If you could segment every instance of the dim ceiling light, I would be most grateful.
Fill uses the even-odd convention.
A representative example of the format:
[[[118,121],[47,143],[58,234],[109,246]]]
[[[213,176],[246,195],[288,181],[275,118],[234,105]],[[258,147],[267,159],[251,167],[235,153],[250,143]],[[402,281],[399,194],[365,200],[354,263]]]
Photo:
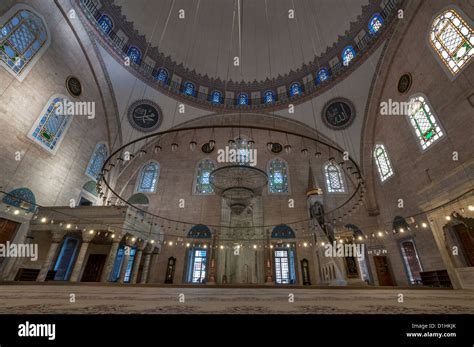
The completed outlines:
[[[469,211],[474,211],[474,205],[469,205],[468,208]]]
[[[321,246],[324,246],[325,244],[325,242],[321,242]]]
[[[380,230],[377,235],[380,237],[384,236],[383,235],[383,234]]]
[[[186,243],[186,247],[190,247],[190,243]]]
[[[112,239],[115,238],[115,234],[112,234],[111,237]]]
[[[405,230],[403,228],[400,228],[399,230],[402,234]]]
[[[421,224],[423,228],[427,228],[427,223],[424,222]]]
[[[206,243],[203,247],[205,250],[207,247]]]
[[[152,245],[153,244],[155,243],[155,240],[152,240],[150,241]]]
[[[306,243],[305,241],[303,244],[304,247],[307,247],[308,245],[307,241]]]
[[[363,237],[362,236],[358,236],[358,240],[361,240],[359,241],[363,240]]]
[[[94,230],[92,228],[89,232],[89,234],[93,234],[94,232]]]
[[[66,227],[68,229],[72,228],[71,227],[71,224],[67,224]]]
[[[254,244],[253,247],[255,250],[257,247],[257,245]]]
[[[224,249],[224,246],[222,245],[220,245],[220,249]]]
[[[134,237],[130,240],[133,242],[137,241],[136,240],[136,238]]]
[[[170,245],[168,246],[170,246],[174,245],[173,244],[172,240],[171,242],[170,240],[168,244]]]
[[[41,220],[42,223],[44,223],[48,220],[44,217],[42,217]]]
[[[451,220],[451,216],[447,215],[449,216],[444,217],[446,218],[446,220],[450,221]]]
[[[21,212],[19,210],[15,210],[14,213],[16,215],[17,215]]]
[[[270,245],[270,248],[273,249],[273,245]]]

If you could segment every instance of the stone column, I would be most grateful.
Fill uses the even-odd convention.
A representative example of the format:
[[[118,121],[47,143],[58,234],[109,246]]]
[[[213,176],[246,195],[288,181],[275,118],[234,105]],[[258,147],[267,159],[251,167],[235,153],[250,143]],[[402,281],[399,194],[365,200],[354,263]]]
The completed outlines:
[[[106,262],[101,278],[101,282],[105,283],[109,281],[111,276],[116,258],[117,253],[121,239],[121,237],[116,235],[112,242],[112,243]]]
[[[269,232],[267,229],[266,233],[267,249],[265,262],[266,268],[266,276],[265,283],[268,284],[274,284],[273,278],[272,265],[272,252]]]
[[[46,259],[41,268],[36,281],[41,281],[39,282],[45,281],[47,274],[51,267],[57,252],[59,245],[66,233],[65,231],[61,230],[51,231],[52,235],[52,241],[49,250],[47,254]]]
[[[150,242],[145,249],[144,252],[145,257],[144,258],[144,262],[140,283],[145,284],[143,283],[147,283],[149,272],[150,267],[151,255],[153,251],[153,246]]]
[[[210,249],[210,269],[209,273],[208,284],[215,284],[216,282],[215,278],[216,276],[216,257],[215,255],[217,251],[217,235],[215,234],[214,233]]]
[[[82,232],[82,241],[80,249],[73,268],[72,273],[70,277],[70,282],[76,282],[80,281],[80,277],[82,273],[84,266],[85,256],[89,247],[90,243],[95,236],[95,232],[91,234],[89,230]]]
[[[137,280],[139,268],[140,265],[143,252],[148,242],[142,241],[138,244],[136,253],[132,270],[132,274],[130,283],[135,284],[137,283]]]
[[[131,241],[131,237],[130,239],[126,240],[124,256],[123,259],[118,282],[122,284],[124,283],[126,271],[128,266],[129,258],[130,260],[131,247],[133,246],[134,242]]]

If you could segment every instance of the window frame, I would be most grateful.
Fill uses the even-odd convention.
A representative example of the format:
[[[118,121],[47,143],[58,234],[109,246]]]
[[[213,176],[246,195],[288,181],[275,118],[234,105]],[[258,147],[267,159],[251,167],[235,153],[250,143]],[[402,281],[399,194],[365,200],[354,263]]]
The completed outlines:
[[[201,163],[205,161],[209,161],[213,163],[214,167],[214,171],[217,167],[217,163],[209,157],[205,157],[198,161],[195,167],[194,177],[193,181],[192,194],[195,195],[208,196],[215,195],[215,192],[213,191],[210,193],[205,193],[199,192],[197,191],[198,183],[198,179],[199,167]]]
[[[90,157],[88,164],[86,168],[85,174],[92,179],[92,180],[97,181],[97,177],[92,177],[94,176],[90,175],[89,170],[91,166],[93,158],[94,159],[95,159],[95,155],[100,145],[105,145],[106,151],[106,156],[104,159],[104,163],[107,158],[109,153],[109,149],[107,143],[104,141],[102,141],[97,143]]]
[[[373,148],[372,154],[374,159],[378,174],[380,183],[383,184],[390,180],[391,178],[395,176],[395,172],[391,161],[386,148],[384,144],[380,142],[376,142]],[[389,166],[391,170],[391,174],[385,178],[382,178],[376,155],[376,151],[379,145],[380,145],[383,149]]]
[[[161,171],[161,165],[155,160],[149,160],[142,165],[141,165],[138,171],[135,185],[134,194],[131,195],[133,195],[137,193],[148,194],[156,194],[158,187],[159,179]],[[144,191],[140,190],[140,187],[143,175],[143,169],[148,165],[153,163],[158,166],[156,173],[156,183],[154,188],[153,191]]]
[[[266,173],[269,179],[267,185],[267,193],[273,195],[291,195],[291,190],[290,171],[289,166],[287,162],[287,161],[280,157],[275,157],[270,159],[267,163]],[[278,160],[284,163],[286,167],[286,175],[288,190],[285,192],[272,192],[270,189],[271,184],[270,183],[270,171],[272,164],[272,163],[277,160]]]
[[[324,164],[323,169],[323,173],[325,184],[326,189],[328,194],[347,194],[348,190],[347,182],[346,181],[344,177],[344,174],[340,167],[337,163],[329,161],[328,161]],[[335,192],[330,190],[328,184],[327,166],[332,165],[337,168],[342,185],[343,191],[339,191]]]

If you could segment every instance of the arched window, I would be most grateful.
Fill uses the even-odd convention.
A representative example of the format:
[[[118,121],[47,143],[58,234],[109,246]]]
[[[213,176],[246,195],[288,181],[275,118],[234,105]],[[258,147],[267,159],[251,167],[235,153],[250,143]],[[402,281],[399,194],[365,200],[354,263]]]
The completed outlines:
[[[90,176],[92,178],[96,180],[98,179],[98,175],[100,174],[102,167],[106,159],[107,159],[108,153],[106,144],[102,143],[98,143],[100,144],[97,144],[93,153],[90,160],[86,170],[86,174]]]
[[[289,189],[288,168],[286,162],[282,160],[277,158],[270,161],[268,168],[269,186],[269,193],[288,193]]]
[[[127,54],[131,61],[138,65],[140,65],[141,61],[141,54],[140,50],[136,47],[134,46],[130,46],[128,50]]]
[[[348,66],[351,60],[353,60],[356,55],[355,51],[352,46],[348,45],[343,51],[342,56],[343,65],[346,66]]]
[[[302,94],[302,90],[301,86],[299,82],[293,82],[290,87],[290,96],[292,97],[297,96]]]
[[[237,100],[239,105],[248,105],[249,103],[249,98],[247,93],[242,92],[238,94]]]
[[[213,161],[208,159],[203,159],[205,160],[200,161],[197,168],[195,186],[194,192],[198,194],[212,194],[213,190],[212,186],[210,182],[210,176],[211,172],[215,169],[215,165]]]
[[[294,238],[296,237],[294,232],[292,228],[285,224],[281,224],[274,227],[271,234],[271,238],[281,239],[285,239]]]
[[[328,192],[333,193],[345,193],[345,188],[344,183],[341,171],[338,165],[331,162],[325,165],[324,170],[326,181],[327,188]]]
[[[220,91],[214,90],[211,94],[211,102],[214,103],[218,104],[222,103],[222,93]]]
[[[163,68],[160,68],[157,73],[156,76],[156,80],[157,80],[163,83],[163,84],[167,84],[168,78],[169,75],[167,70]]]
[[[374,157],[379,174],[381,182],[383,182],[394,174],[391,164],[386,151],[384,145],[380,144],[376,144],[374,150]]]
[[[379,31],[383,24],[383,20],[379,13],[375,13],[371,18],[368,25],[369,31],[373,34],[377,33]]]
[[[437,118],[432,107],[430,106],[426,97],[421,95],[412,96],[409,102],[409,116],[410,122],[415,131],[417,137],[418,137],[421,148],[425,150],[444,135],[443,131],[438,123]]]
[[[316,78],[316,80],[317,84],[321,83],[329,79],[329,75],[330,77],[328,70],[325,68],[321,68],[318,72]]]
[[[36,207],[35,202],[35,195],[30,189],[26,188],[18,188],[11,191],[3,197],[2,202],[10,206],[17,207],[25,210],[29,212],[35,211]]]
[[[160,167],[158,163],[154,162],[149,162],[143,166],[139,174],[138,186],[137,187],[137,192],[148,193],[152,193],[156,191],[157,183],[158,183]]]
[[[50,44],[50,37],[48,29],[44,21],[41,16],[28,6],[19,4],[12,7],[5,15],[0,18],[0,62],[9,72],[21,81],[24,79],[29,71],[44,52]]]
[[[191,82],[185,82],[184,85],[183,92],[185,95],[194,96],[195,96],[195,85]]]
[[[72,120],[72,115],[67,114],[65,105],[70,101],[65,96],[57,95],[51,98],[43,109],[41,114],[30,131],[29,136],[32,139],[37,143],[41,145],[41,147],[54,154],[57,150],[67,131]]]
[[[452,9],[448,9],[436,17],[432,23],[430,38],[431,45],[436,52],[441,60],[453,76],[456,76],[459,72],[471,59],[474,54],[474,37],[472,28],[466,23],[456,11]]]
[[[270,103],[274,103],[276,100],[275,94],[272,90],[268,90],[264,92],[264,103],[268,104]]]
[[[112,30],[113,28],[113,24],[112,20],[108,15],[104,14],[103,13],[98,22],[100,27],[105,34],[109,34]]]
[[[192,227],[191,228],[188,232],[187,238],[199,239],[210,239],[212,236],[211,230],[205,225],[201,224],[197,224]]]

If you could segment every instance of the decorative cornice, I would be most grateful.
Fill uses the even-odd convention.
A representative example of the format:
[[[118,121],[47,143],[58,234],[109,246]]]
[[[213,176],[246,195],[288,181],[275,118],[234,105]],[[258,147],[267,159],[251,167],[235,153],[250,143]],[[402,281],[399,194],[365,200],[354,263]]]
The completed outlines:
[[[209,95],[188,96],[183,94],[180,90],[182,86],[164,84],[157,81],[150,72],[137,65],[126,67],[129,71],[149,85],[164,93],[197,107],[222,113],[233,112],[237,109],[242,112],[254,112],[264,110],[278,110],[284,108],[289,104],[298,104],[324,92],[345,78],[366,60],[369,55],[380,45],[391,31],[396,5],[400,5],[404,0],[390,0],[391,9],[380,32],[375,35],[369,34],[367,30],[368,22],[373,14],[385,11],[380,6],[381,0],[369,0],[369,4],[362,7],[362,14],[358,16],[356,21],[350,23],[350,28],[345,32],[345,36],[339,35],[338,40],[312,61],[304,64],[299,68],[284,75],[262,81],[244,82],[226,81],[200,74],[173,61],[171,57],[159,52],[157,47],[150,47],[144,35],[140,34],[121,12],[121,7],[114,4],[112,0],[102,0],[100,11],[111,17],[114,23],[114,29],[121,29],[128,37],[126,48],[129,44],[137,47],[149,57],[156,62],[155,69],[163,68],[181,78],[182,82],[189,81],[194,82],[197,93],[200,87],[208,88],[208,94],[215,90],[219,90],[225,98],[225,92],[234,92],[234,99],[240,91],[247,93],[250,97],[251,93],[258,92],[262,98],[266,90],[272,90],[278,98],[276,102],[267,104],[253,98],[253,105],[237,105],[235,100],[226,99],[222,104],[215,104],[209,101]],[[75,0],[75,6],[81,10],[81,19],[85,25],[90,27],[104,48],[118,60],[122,62],[125,54],[112,45],[112,39],[99,30],[93,16],[85,8],[85,4],[91,0]],[[299,82],[304,87],[302,95],[291,97],[286,93],[282,95],[277,95],[277,88],[284,86],[288,92],[290,84],[295,81]],[[356,56],[348,66],[343,66],[341,61],[341,54],[346,45],[352,45],[357,52]],[[321,67],[325,67],[331,71],[331,79],[315,86],[314,78]],[[328,62],[336,56],[340,62],[335,66],[330,67]],[[363,29],[367,34],[356,43],[355,38]],[[312,78],[308,83],[304,84],[302,79],[310,74]]]

